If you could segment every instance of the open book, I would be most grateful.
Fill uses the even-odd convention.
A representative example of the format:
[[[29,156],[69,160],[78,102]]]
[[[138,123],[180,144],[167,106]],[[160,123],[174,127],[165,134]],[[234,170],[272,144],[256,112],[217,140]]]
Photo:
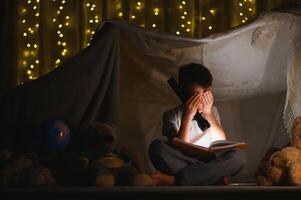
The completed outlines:
[[[243,149],[247,147],[247,144],[244,142],[238,142],[226,140],[220,140],[212,142],[208,148],[183,141],[176,137],[175,136],[172,140],[172,143],[177,147],[183,151],[187,152],[187,153],[203,155],[209,155],[220,151],[229,149],[238,148]]]

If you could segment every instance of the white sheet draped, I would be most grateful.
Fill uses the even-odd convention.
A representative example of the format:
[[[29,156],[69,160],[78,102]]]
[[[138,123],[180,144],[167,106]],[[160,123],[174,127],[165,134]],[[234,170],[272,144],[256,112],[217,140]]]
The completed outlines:
[[[120,145],[132,148],[139,156],[141,163],[141,167],[147,171],[155,170],[148,159],[148,145],[155,138],[162,138],[162,112],[180,103],[165,81],[171,76],[177,77],[178,68],[183,64],[191,62],[202,63],[210,69],[213,75],[213,92],[221,117],[221,121],[229,139],[246,141],[250,144],[247,150],[248,164],[244,171],[236,177],[238,181],[251,181],[260,159],[268,148],[272,146],[283,146],[289,141],[284,129],[283,116],[285,116],[288,131],[291,121],[288,119],[301,114],[300,104],[301,100],[300,81],[301,74],[300,47],[295,44],[300,44],[301,18],[288,13],[268,12],[260,16],[253,22],[225,33],[219,33],[203,39],[191,39],[174,36],[164,33],[146,30],[127,23],[113,21],[102,23],[101,28],[108,22],[120,30],[121,104],[121,124],[119,136]]]

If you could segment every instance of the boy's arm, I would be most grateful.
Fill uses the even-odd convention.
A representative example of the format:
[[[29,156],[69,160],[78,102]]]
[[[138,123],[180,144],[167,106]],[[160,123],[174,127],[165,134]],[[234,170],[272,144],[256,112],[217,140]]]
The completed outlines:
[[[187,140],[189,140],[189,136],[190,130],[191,120],[189,116],[184,112],[182,116],[180,130],[179,128],[178,135],[177,137],[182,140],[186,142],[190,142]]]
[[[216,118],[213,113],[209,113],[211,114],[203,114],[203,117],[209,122],[210,126],[211,134],[213,134],[213,137],[217,139],[218,140],[225,140],[226,138],[225,133],[223,129],[219,124],[216,119]]]
[[[187,102],[185,103],[185,107],[184,111],[182,115],[181,124],[178,134],[178,138],[186,142],[189,142],[190,127],[192,119],[193,119],[195,115],[198,110],[199,105],[201,102],[202,101],[201,94],[195,93],[195,94],[191,96]]]
[[[164,136],[166,136],[167,140],[169,141],[173,140],[171,139],[176,136],[179,130],[179,126],[176,120],[175,114],[170,111],[168,111],[163,114],[163,126],[162,131]]]
[[[181,124],[180,126],[177,125],[175,117],[170,113],[164,113],[163,118],[163,135],[166,136],[168,141],[171,142],[174,137],[177,137],[182,140],[188,142],[189,134],[190,130],[190,126],[191,120],[189,120],[183,113],[182,117]]]
[[[197,93],[190,97],[190,98],[185,104],[185,108],[182,116],[181,123],[179,126],[176,122],[176,120],[174,114],[170,112],[165,112],[163,116],[163,135],[167,136],[168,141],[171,141],[174,136],[175,138],[175,136],[184,141],[189,142],[190,125],[192,120],[194,116],[197,111],[198,106],[202,99],[200,98],[201,96],[202,95]]]
[[[210,90],[204,94],[204,99],[203,103],[204,103],[203,107],[202,116],[209,122],[210,126],[211,134],[213,134],[213,137],[217,139],[218,140],[225,140],[226,138],[225,132],[224,131],[216,117],[220,117],[214,115],[218,115],[218,111],[213,112],[213,96]]]

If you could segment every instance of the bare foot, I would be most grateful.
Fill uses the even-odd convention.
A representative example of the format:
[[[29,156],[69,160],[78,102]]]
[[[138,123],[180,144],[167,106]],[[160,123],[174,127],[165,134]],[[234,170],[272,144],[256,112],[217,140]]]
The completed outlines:
[[[228,185],[229,183],[229,177],[228,176],[224,176],[218,180],[214,185]]]
[[[154,185],[173,185],[175,181],[175,177],[170,175],[164,174],[159,171],[157,172],[155,172],[149,175],[152,177]]]

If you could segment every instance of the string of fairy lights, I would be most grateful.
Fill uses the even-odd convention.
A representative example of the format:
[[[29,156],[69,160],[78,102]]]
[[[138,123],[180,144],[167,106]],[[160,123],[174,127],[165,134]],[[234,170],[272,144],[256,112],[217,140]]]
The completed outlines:
[[[134,24],[138,25],[142,27],[149,28],[155,30],[162,30],[162,26],[163,22],[162,23],[162,18],[163,10],[162,12],[163,3],[158,1],[153,1],[137,0],[133,0],[130,5],[129,20]],[[123,16],[123,12],[121,11],[120,10],[118,16],[121,17]],[[120,9],[120,6],[119,8],[116,9]]]
[[[84,9],[86,14],[86,18],[85,21],[87,22],[86,27],[84,40],[83,45],[83,47],[89,46],[90,45],[90,41],[95,33],[95,31],[99,25],[102,19],[100,13],[101,15],[100,4],[96,1],[86,1],[84,5]]]
[[[70,16],[68,15],[64,15],[64,11],[67,0],[62,0],[60,1],[56,0],[52,0],[53,3],[56,8],[55,11],[54,16],[51,20],[51,21],[57,28],[56,34],[57,42],[57,46],[58,50],[57,53],[57,57],[54,61],[54,63],[53,63],[55,67],[59,66],[59,65],[63,59],[68,53],[68,43],[65,38],[66,36],[65,34],[66,28],[67,30],[70,25]]]
[[[41,30],[40,23],[45,27],[54,27],[56,34],[50,36],[57,42],[51,51],[55,51],[49,62],[53,69],[58,66],[71,56],[82,48],[89,46],[90,41],[99,25],[103,19],[124,19],[143,27],[156,30],[165,31],[167,26],[171,26],[172,23],[163,24],[161,20],[165,18],[165,4],[158,0],[153,2],[146,0],[85,0],[79,1],[69,0],[28,0],[26,1],[20,1],[18,14],[20,23],[18,27],[18,47],[19,51],[18,64],[19,62],[18,78],[19,84],[32,80],[40,76],[41,59],[47,57],[40,47],[40,43],[47,44],[48,40],[43,37],[38,33],[44,33],[44,29]],[[206,30],[210,32],[219,31],[214,19],[221,16],[217,15],[220,10],[216,7],[212,6],[204,12],[200,12],[198,16],[194,16],[194,6],[196,1],[189,0],[176,0],[175,9],[171,10],[176,18],[170,20],[176,22],[170,33],[181,36],[193,37],[196,26],[199,30]],[[240,24],[245,23],[256,15],[256,0],[232,0],[237,3],[235,12],[232,15],[237,15],[236,19],[238,19]],[[80,30],[81,38],[81,44],[79,49],[74,49],[74,43],[79,43],[74,39],[70,39],[72,35],[76,30]],[[51,6],[51,9],[48,8],[47,14],[39,15],[45,11],[47,6],[41,6],[42,4]],[[105,4],[107,12],[105,17],[102,9]],[[80,1],[81,5],[76,7],[70,5],[79,4]],[[127,2],[129,6],[125,6],[125,2]],[[199,22],[199,26],[194,25]],[[80,26],[80,29],[75,28]],[[72,13],[78,13],[73,15]]]
[[[40,5],[39,7],[40,0],[29,0],[25,2],[20,6],[20,27],[19,25],[21,37],[20,38],[20,42],[22,42],[23,46],[22,50],[20,52],[19,65],[21,70],[20,70],[22,74],[19,74],[20,78],[20,83],[37,78],[39,74],[38,72],[39,60],[39,48],[38,44],[39,36],[38,31],[39,33],[39,15]]]
[[[187,18],[188,12],[186,8],[187,2],[185,1],[181,1],[178,6],[178,8],[180,15],[180,20],[179,18],[180,24],[181,24],[179,28],[181,29],[175,31],[176,35],[180,35],[181,33],[186,31],[187,32],[191,32],[192,28],[192,24],[191,20],[189,20],[188,16]],[[186,19],[188,18],[188,20]]]
[[[156,22],[157,21],[159,21],[157,19],[159,15],[160,11],[160,8],[156,7],[154,7],[153,10],[154,20],[155,18],[154,22],[155,21],[153,24],[152,22],[152,28],[155,28],[153,29],[158,30],[159,27],[158,26]]]
[[[123,10],[123,6],[122,2],[123,4],[122,0],[117,0],[117,2],[113,2],[113,4],[117,5],[112,7],[114,8],[110,9],[111,13],[110,13],[112,17],[117,16],[115,17],[122,18],[124,17],[124,14],[122,10]],[[108,7],[109,9],[109,6]]]
[[[142,27],[146,27],[145,20],[146,22],[144,13],[145,11],[145,2],[143,1],[134,1],[132,5],[131,3],[130,10],[130,21],[135,24],[140,25]]]
[[[242,23],[246,23],[250,18],[250,17],[254,16],[256,9],[256,1],[254,0],[240,0],[238,3],[239,9],[239,13],[240,19]]]

